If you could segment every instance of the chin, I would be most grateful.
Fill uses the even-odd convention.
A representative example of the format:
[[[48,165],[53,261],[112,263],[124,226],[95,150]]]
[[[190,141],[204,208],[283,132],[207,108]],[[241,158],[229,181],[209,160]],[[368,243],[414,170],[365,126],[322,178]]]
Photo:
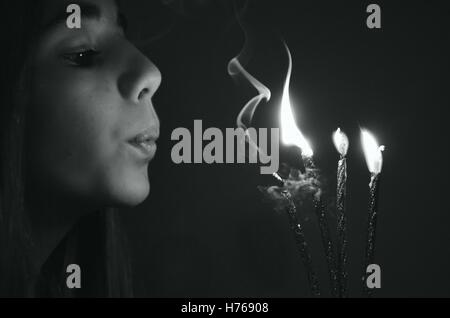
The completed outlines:
[[[133,207],[142,203],[148,196],[150,192],[150,183],[148,179],[147,174],[144,176],[141,175],[139,178],[130,178],[129,180],[125,180],[121,182],[114,187],[111,197],[113,205],[121,207]]]

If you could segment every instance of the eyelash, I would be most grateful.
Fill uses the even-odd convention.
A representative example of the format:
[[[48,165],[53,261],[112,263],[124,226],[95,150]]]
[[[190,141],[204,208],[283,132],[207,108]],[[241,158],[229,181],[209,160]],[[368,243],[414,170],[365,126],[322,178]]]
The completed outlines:
[[[70,53],[63,54],[63,58],[69,61],[71,65],[81,67],[89,67],[93,65],[94,65],[95,59],[95,58],[101,53],[97,51],[92,49]]]

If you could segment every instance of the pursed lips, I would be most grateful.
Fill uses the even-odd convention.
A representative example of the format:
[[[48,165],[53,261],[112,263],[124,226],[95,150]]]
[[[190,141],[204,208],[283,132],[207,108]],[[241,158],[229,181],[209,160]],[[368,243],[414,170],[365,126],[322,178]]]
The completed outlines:
[[[159,137],[159,130],[156,128],[150,128],[144,130],[137,134],[133,137],[128,140],[128,143],[138,150],[143,155],[150,160],[152,159],[156,151],[156,141]]]

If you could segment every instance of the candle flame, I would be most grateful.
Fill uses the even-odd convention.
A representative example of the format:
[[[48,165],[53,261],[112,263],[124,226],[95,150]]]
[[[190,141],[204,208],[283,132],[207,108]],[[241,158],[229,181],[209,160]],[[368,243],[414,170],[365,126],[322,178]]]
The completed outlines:
[[[347,153],[349,145],[349,141],[347,135],[339,128],[334,132],[333,137],[333,141],[336,148],[340,155],[344,157]]]
[[[361,129],[361,139],[364,153],[366,162],[369,170],[372,174],[379,174],[382,169],[382,165],[383,161],[382,152],[386,148],[383,146],[379,146],[375,138],[369,131],[365,129]]]
[[[313,156],[313,151],[310,146],[308,142],[296,125],[293,112],[291,106],[290,98],[289,93],[289,88],[292,69],[292,60],[291,55],[289,49],[285,43],[285,46],[288,56],[289,61],[288,70],[284,86],[281,104],[280,120],[281,122],[281,138],[283,142],[288,145],[294,145],[300,148],[302,152],[302,156],[311,157]]]

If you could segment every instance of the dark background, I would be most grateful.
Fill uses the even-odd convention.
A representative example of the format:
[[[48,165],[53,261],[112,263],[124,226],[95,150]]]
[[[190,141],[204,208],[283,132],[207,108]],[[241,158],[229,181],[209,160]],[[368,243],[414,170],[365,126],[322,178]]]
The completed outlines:
[[[247,70],[272,90],[272,100],[260,106],[256,115],[255,127],[276,127],[283,82],[286,74],[287,60],[281,40],[286,40],[293,57],[291,95],[299,126],[311,141],[316,160],[328,182],[328,190],[333,194],[338,156],[332,143],[331,134],[339,125],[349,136],[347,209],[348,215],[350,296],[360,296],[362,267],[367,213],[369,176],[360,145],[359,126],[367,127],[386,148],[380,191],[376,259],[382,270],[382,288],[374,294],[380,297],[415,297],[450,296],[450,212],[448,208],[449,186],[447,109],[449,105],[449,8],[444,1],[373,1],[381,6],[382,29],[378,30],[366,28],[368,1],[254,1],[249,1],[245,21],[251,36],[251,53]],[[254,92],[236,84],[227,74],[227,62],[242,50],[245,38],[232,10],[232,1],[186,1],[184,10],[178,0],[169,7],[157,2],[134,1],[127,4],[134,38],[144,51],[159,67],[163,75],[162,85],[154,100],[161,122],[161,133],[157,157],[150,165],[151,195],[143,205],[124,214],[132,251],[137,296],[168,297],[300,297],[309,295],[305,273],[289,229],[286,215],[277,213],[263,199],[256,186],[272,182],[269,177],[260,176],[258,165],[242,164],[173,164],[169,153],[175,142],[170,141],[171,131],[179,126],[193,130],[193,119],[203,119],[203,127],[234,127],[237,114]],[[327,271],[314,217],[305,226],[313,251],[313,261],[321,277],[322,289],[328,289]],[[281,162],[295,159],[295,149],[281,149]]]

